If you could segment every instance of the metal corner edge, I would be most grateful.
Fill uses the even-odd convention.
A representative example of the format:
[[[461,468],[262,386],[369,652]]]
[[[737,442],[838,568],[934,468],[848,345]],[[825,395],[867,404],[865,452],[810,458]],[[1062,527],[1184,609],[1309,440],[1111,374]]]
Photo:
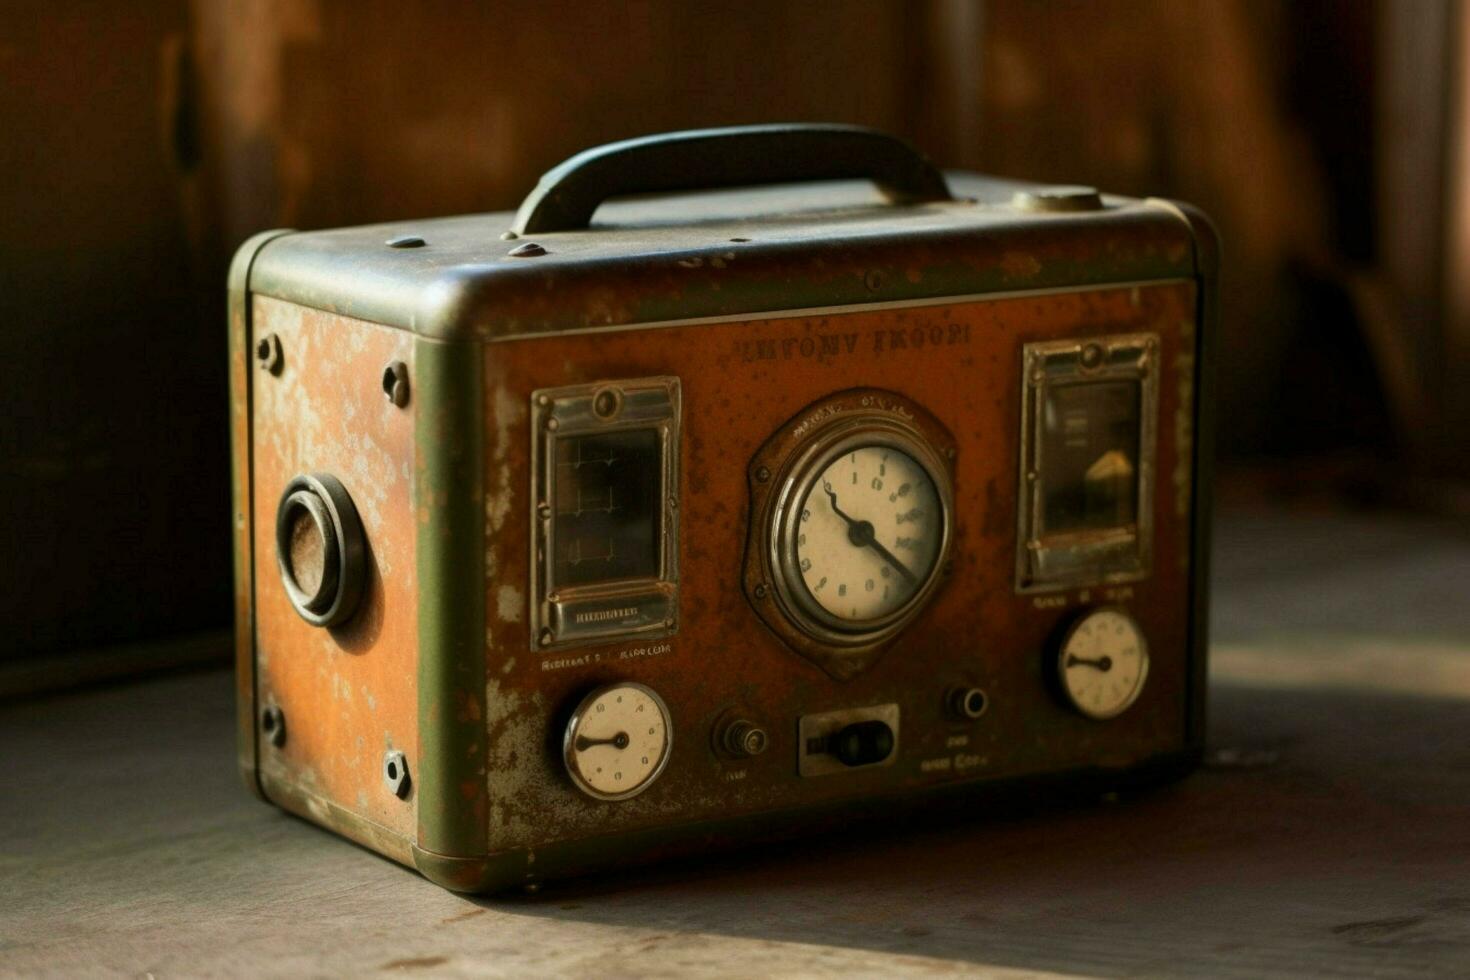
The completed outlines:
[[[239,246],[232,259],[227,278],[228,300],[229,416],[231,448],[231,490],[234,536],[235,640],[237,731],[236,744],[237,766],[245,787],[260,800],[268,800],[260,780],[255,725],[257,702],[254,654],[254,594],[251,513],[251,460],[252,379],[249,354],[250,314],[250,274],[257,256],[268,243],[292,233],[292,229],[276,229],[257,233]]]
[[[415,449],[414,506],[417,523],[419,747],[417,793],[417,850],[434,855],[433,867],[442,869],[454,862],[479,862],[487,854],[488,822],[487,739],[485,677],[485,540],[481,448],[483,444],[483,348],[478,343],[450,342],[415,336],[413,348]]]
[[[1206,734],[1210,584],[1215,461],[1216,415],[1216,383],[1219,331],[1220,238],[1213,222],[1202,210],[1189,203],[1150,197],[1145,203],[1171,213],[1188,227],[1193,245],[1195,277],[1199,285],[1196,312],[1198,330],[1195,348],[1195,383],[1196,419],[1192,514],[1191,602],[1192,606],[1190,646],[1191,664],[1189,710],[1186,723],[1186,744],[1203,748]]]

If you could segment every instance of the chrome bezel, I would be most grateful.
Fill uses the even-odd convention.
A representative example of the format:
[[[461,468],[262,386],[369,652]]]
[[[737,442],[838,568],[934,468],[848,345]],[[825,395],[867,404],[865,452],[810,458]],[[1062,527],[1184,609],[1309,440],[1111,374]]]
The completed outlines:
[[[676,376],[599,382],[533,392],[531,414],[532,462],[530,588],[530,644],[543,650],[628,637],[651,640],[678,632],[678,517],[681,390]],[[555,522],[551,501],[555,500],[556,441],[561,438],[635,429],[652,429],[659,433],[662,499],[658,576],[558,588],[553,585]],[[611,393],[612,412],[598,412],[598,396]]]
[[[1020,480],[1015,588],[1018,593],[1058,591],[1076,587],[1137,581],[1147,577],[1151,569],[1158,416],[1159,342],[1157,334],[1138,333],[1025,344],[1022,363],[1024,375],[1020,447]],[[1140,383],[1138,484],[1135,523],[1123,526],[1048,535],[1040,526],[1046,471],[1039,421],[1048,391],[1052,387],[1133,379]],[[1094,345],[1103,351],[1098,365],[1087,366],[1083,352]]]
[[[611,802],[630,799],[644,792],[658,780],[666,768],[671,755],[674,734],[671,716],[666,703],[652,688],[637,682],[621,682],[599,687],[588,693],[572,712],[564,732],[562,750],[564,766],[569,776],[580,791],[597,800]],[[635,689],[647,695],[658,708],[664,725],[665,743],[663,755],[655,767],[643,781],[631,790],[620,793],[607,793],[597,789],[584,779],[574,762],[574,743],[582,720],[595,702],[619,689]]]
[[[1115,606],[1096,607],[1078,618],[1065,632],[1055,654],[1055,667],[1057,682],[1069,705],[1087,718],[1098,721],[1106,721],[1118,717],[1129,709],[1137,701],[1147,682],[1150,664],[1150,657],[1147,639],[1136,619],[1123,609]],[[1067,682],[1065,664],[1067,649],[1076,632],[1088,621],[1104,613],[1119,615],[1130,624],[1139,645],[1141,656],[1141,665],[1138,679],[1128,697],[1114,709],[1104,712],[1093,711],[1085,707],[1074,698]]]
[[[953,528],[953,491],[949,467],[937,451],[916,430],[889,416],[861,413],[842,418],[817,432],[797,451],[779,480],[767,533],[767,554],[775,594],[785,614],[798,629],[813,640],[830,647],[855,647],[881,643],[896,634],[922,609],[939,584],[949,553]],[[896,450],[912,458],[926,473],[933,484],[941,509],[940,544],[920,586],[903,606],[884,616],[865,620],[845,620],[828,612],[811,594],[801,576],[796,548],[802,502],[830,463],[847,452],[875,446]]]

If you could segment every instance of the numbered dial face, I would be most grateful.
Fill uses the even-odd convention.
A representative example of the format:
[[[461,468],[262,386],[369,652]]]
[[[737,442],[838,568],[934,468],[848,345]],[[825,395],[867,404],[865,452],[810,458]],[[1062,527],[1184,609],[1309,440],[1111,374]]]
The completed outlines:
[[[569,773],[577,787],[594,798],[605,800],[629,799],[646,789],[659,777],[667,762],[671,744],[671,726],[667,707],[656,693],[641,684],[625,683],[599,688],[588,695],[574,711],[564,735],[564,759]]]
[[[808,598],[831,617],[846,624],[858,625],[881,620],[905,608],[934,575],[943,538],[944,514],[932,475],[909,454],[887,445],[872,445],[846,450],[823,466],[799,498],[801,511],[794,543],[796,565]]]
[[[1134,620],[1122,611],[1106,609],[1089,613],[1068,632],[1061,646],[1058,667],[1063,690],[1074,707],[1089,717],[1101,720],[1115,717],[1131,706],[1141,692],[1147,676],[1149,662],[1144,636]]]

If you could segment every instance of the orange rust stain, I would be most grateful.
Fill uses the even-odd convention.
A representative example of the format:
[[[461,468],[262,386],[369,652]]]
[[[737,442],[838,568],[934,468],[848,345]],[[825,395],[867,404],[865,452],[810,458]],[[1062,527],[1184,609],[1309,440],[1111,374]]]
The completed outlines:
[[[1029,278],[1038,274],[1041,270],[1041,265],[1037,258],[1031,254],[1011,251],[1004,254],[1000,264],[1001,268],[1008,278]]]

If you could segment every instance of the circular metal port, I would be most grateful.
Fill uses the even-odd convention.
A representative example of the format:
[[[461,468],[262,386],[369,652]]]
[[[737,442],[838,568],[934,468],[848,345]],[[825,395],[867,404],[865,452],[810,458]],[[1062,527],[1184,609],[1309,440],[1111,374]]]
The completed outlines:
[[[972,720],[980,718],[988,708],[988,697],[983,689],[975,687],[953,689],[949,692],[948,701],[951,712],[957,717]]]
[[[347,491],[336,478],[328,474],[299,475],[286,486],[278,506],[276,525],[276,549],[282,583],[294,608],[307,622],[317,626],[333,626],[350,619],[361,597],[365,575],[366,552],[361,521]]]

